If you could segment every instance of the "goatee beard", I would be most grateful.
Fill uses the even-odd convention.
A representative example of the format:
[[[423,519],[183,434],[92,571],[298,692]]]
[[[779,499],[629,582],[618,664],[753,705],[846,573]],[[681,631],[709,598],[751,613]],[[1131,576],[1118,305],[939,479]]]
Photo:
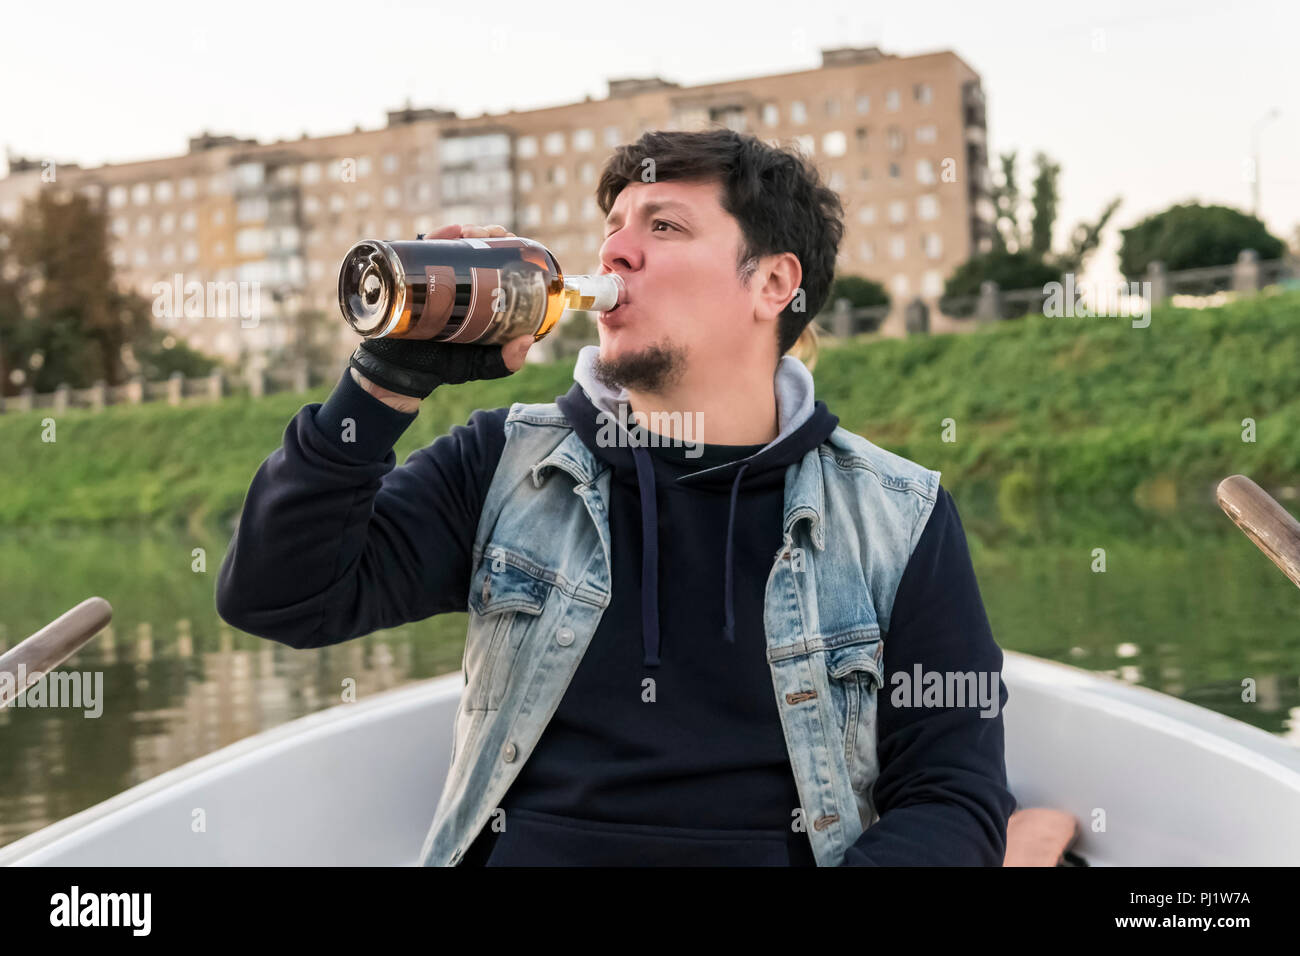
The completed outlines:
[[[608,360],[597,357],[592,366],[592,372],[597,381],[613,389],[626,388],[630,390],[653,393],[662,391],[680,380],[686,365],[686,349],[664,343],[649,346],[637,352]]]

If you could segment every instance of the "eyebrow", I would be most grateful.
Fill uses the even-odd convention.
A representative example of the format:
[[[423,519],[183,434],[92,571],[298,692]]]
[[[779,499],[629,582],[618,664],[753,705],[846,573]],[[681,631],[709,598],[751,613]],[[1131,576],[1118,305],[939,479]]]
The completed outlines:
[[[661,211],[674,210],[689,214],[690,208],[683,203],[671,200],[664,201],[653,201],[646,204],[642,208],[642,214],[649,216]],[[608,227],[617,221],[617,217],[612,211],[605,219],[604,226]]]

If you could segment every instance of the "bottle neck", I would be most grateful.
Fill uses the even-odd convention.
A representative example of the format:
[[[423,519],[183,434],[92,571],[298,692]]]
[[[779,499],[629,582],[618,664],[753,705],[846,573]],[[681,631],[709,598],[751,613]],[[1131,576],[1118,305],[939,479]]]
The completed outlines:
[[[610,311],[625,298],[625,285],[622,277],[615,273],[565,276],[564,281],[566,301],[565,308],[595,311]]]

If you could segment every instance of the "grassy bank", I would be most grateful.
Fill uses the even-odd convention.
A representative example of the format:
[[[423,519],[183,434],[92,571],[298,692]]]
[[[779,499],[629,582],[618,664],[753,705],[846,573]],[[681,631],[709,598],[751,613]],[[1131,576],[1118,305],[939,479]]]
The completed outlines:
[[[1133,329],[1128,319],[1024,319],[972,334],[857,343],[823,352],[815,371],[818,394],[849,430],[944,473],[945,484],[970,496],[992,496],[1009,511],[1023,503],[1060,498],[1116,499],[1165,508],[1234,472],[1246,472],[1268,487],[1300,482],[1300,291],[1246,300],[1210,310],[1156,309],[1149,328]],[[259,463],[280,444],[288,420],[306,403],[324,401],[333,383],[310,392],[173,408],[162,404],[111,408],[97,414],[73,410],[57,415],[57,441],[43,443],[41,422],[49,410],[0,416],[0,526],[59,523],[227,521],[237,510]],[[571,384],[571,364],[532,366],[507,379],[438,390],[396,448],[398,462],[480,408],[553,399]],[[1255,419],[1256,442],[1242,442],[1242,419]],[[944,419],[953,419],[956,441],[944,441]]]

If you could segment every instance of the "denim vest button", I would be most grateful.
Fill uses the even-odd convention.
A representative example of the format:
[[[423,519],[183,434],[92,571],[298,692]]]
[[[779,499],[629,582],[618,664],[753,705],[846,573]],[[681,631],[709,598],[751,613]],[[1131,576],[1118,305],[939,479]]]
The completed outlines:
[[[517,749],[514,743],[508,743],[504,749],[503,757],[506,762],[513,762],[517,754]]]
[[[557,643],[562,646],[568,646],[572,644],[575,636],[573,631],[569,626],[564,626],[559,629],[556,636]]]

